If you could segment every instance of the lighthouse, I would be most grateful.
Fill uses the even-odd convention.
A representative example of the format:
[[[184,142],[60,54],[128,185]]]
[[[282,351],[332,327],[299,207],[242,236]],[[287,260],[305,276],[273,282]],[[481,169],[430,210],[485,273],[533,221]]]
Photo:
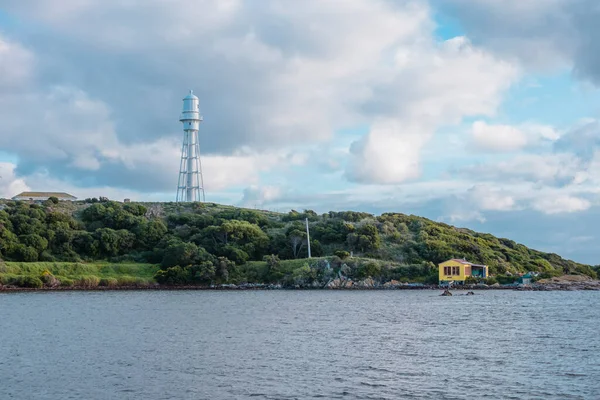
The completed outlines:
[[[200,123],[204,119],[200,114],[198,97],[194,95],[191,89],[189,93],[183,100],[183,108],[180,120],[183,126],[183,141],[181,153],[180,169],[177,189],[176,202],[190,202],[205,201],[205,198],[200,156],[200,151],[198,134]]]

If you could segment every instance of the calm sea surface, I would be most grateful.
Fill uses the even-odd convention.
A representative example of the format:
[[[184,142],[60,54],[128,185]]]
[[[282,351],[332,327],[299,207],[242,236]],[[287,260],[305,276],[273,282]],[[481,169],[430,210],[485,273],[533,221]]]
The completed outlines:
[[[125,292],[17,293],[0,295],[0,399],[313,399],[600,399],[600,292],[537,292],[483,291],[474,296],[438,297],[439,291],[386,291],[336,292],[332,291],[176,292]]]

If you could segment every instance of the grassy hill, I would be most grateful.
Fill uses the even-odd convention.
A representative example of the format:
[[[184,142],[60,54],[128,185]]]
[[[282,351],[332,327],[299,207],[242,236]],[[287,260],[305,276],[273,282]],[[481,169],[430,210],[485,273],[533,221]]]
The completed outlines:
[[[590,266],[564,259],[559,256],[530,249],[511,240],[452,226],[411,215],[390,212],[379,216],[357,212],[331,212],[319,215],[312,211],[279,213],[206,203],[181,204],[173,203],[122,203],[105,200],[90,199],[76,202],[45,201],[42,205],[4,200],[0,202],[0,256],[5,262],[0,267],[0,283],[21,286],[62,285],[101,285],[150,284],[156,280],[159,284],[272,283],[299,286],[322,283],[340,275],[357,280],[369,277],[382,282],[392,280],[435,282],[437,274],[435,265],[450,258],[465,258],[470,261],[490,265],[490,273],[510,280],[510,276],[520,272],[537,271],[548,277],[571,273],[596,277],[596,271]],[[312,258],[307,261],[307,245],[304,221],[309,220]]]

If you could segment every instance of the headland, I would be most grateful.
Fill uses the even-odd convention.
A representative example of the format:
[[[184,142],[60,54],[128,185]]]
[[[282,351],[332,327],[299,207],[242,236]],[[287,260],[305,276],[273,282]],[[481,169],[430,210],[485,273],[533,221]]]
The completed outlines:
[[[319,214],[309,210],[280,213],[208,203],[137,203],[112,201],[102,197],[77,201],[61,201],[51,198],[42,202],[0,200],[0,290],[108,290],[143,289],[246,290],[269,289],[396,290],[440,289],[441,264],[455,258],[468,259],[468,275],[460,271],[461,281],[453,286],[471,289],[562,290],[597,289],[598,266],[591,266],[565,259],[556,254],[540,252],[508,239],[436,222],[417,216],[398,213],[372,214],[348,211]],[[477,266],[486,268],[483,275],[474,274]]]

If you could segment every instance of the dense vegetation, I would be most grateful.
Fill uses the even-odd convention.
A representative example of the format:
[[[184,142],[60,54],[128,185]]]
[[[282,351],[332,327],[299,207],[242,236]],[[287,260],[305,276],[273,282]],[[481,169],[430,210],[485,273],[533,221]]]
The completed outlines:
[[[520,272],[538,271],[550,276],[566,273],[578,273],[596,277],[596,271],[592,267],[564,259],[557,255],[535,251],[513,241],[450,226],[420,217],[389,212],[380,216],[357,212],[331,212],[319,215],[310,210],[283,214],[224,206],[208,203],[181,204],[169,203],[120,203],[103,198],[77,202],[60,202],[52,198],[42,204],[6,201],[0,205],[0,257],[7,262],[0,266],[0,283],[36,287],[61,278],[66,282],[90,278],[92,285],[114,285],[116,277],[111,274],[117,263],[136,263],[143,272],[138,284],[150,282],[149,270],[159,284],[279,283],[286,285],[303,285],[330,280],[336,276],[363,279],[369,277],[381,281],[394,279],[422,282],[435,282],[437,278],[436,264],[451,258],[464,257],[470,261],[489,265],[491,273],[502,277]],[[312,259],[308,263],[305,218],[309,221]],[[34,263],[39,267],[20,269],[13,262]],[[123,274],[125,281],[139,275],[130,271]],[[34,280],[25,282],[25,275]]]

